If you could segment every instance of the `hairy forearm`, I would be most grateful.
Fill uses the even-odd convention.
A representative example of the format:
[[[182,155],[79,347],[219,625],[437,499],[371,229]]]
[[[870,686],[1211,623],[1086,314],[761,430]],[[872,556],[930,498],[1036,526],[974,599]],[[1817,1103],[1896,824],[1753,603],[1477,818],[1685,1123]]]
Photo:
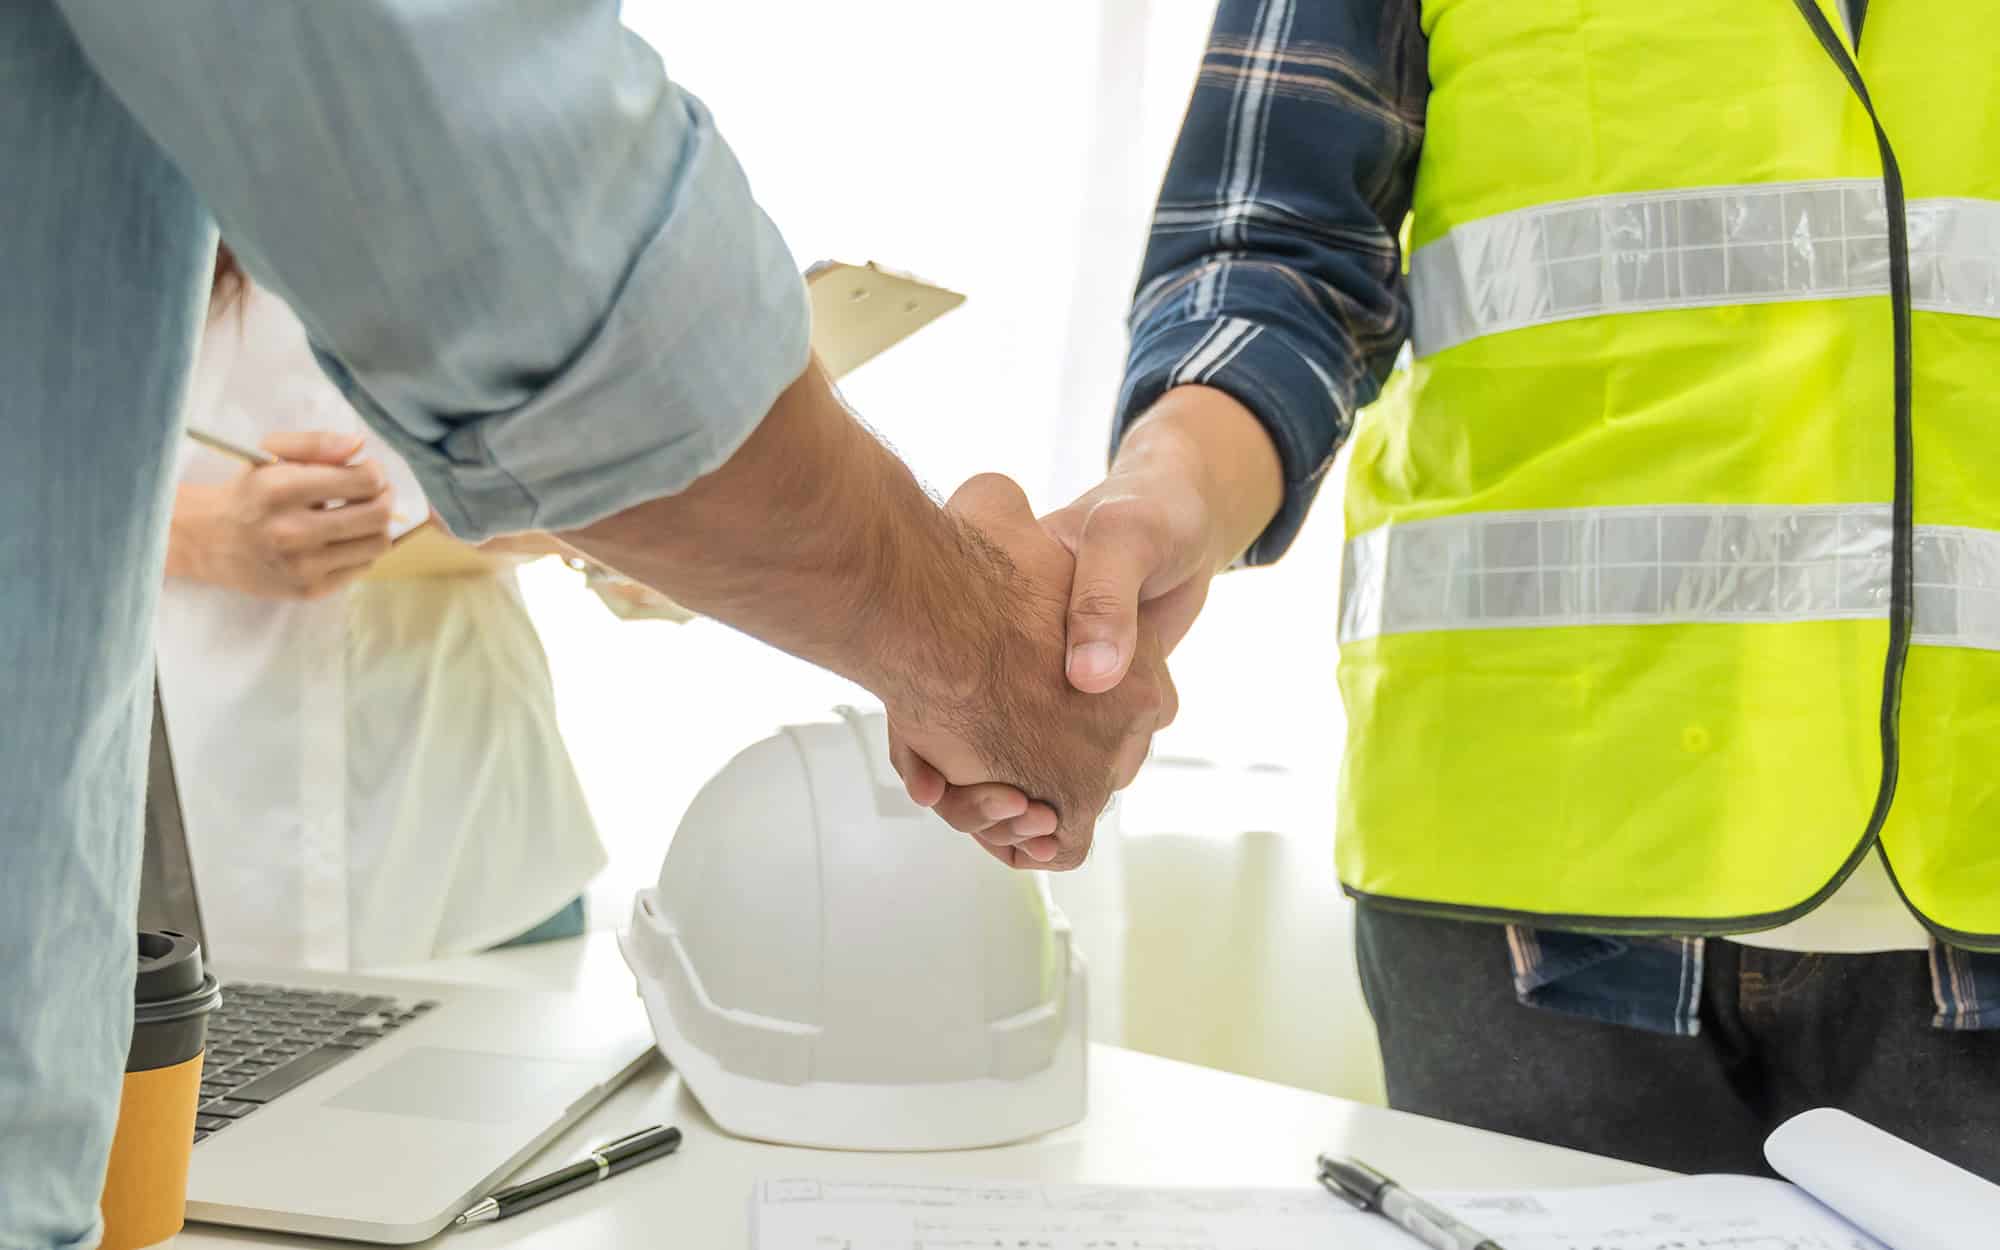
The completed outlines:
[[[816,365],[783,394],[749,440],[726,464],[677,495],[651,501],[561,538],[592,558],[669,595],[681,604],[856,681],[886,699],[925,697],[963,671],[966,655],[977,655],[1006,572],[1005,562],[941,509],[898,461],[848,413]]]
[[[1213,542],[1212,568],[1218,571],[1232,564],[1266,529],[1284,500],[1284,479],[1279,455],[1269,435],[1255,415],[1226,392],[1190,384],[1168,390],[1129,431],[1120,445],[1113,471],[1147,475],[1164,472],[1190,484],[1203,501]]]

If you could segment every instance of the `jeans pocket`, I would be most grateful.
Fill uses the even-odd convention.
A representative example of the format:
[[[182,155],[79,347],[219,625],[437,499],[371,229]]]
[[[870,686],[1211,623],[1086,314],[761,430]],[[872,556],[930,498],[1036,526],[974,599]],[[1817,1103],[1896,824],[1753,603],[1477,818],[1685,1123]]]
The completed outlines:
[[[1704,946],[1700,938],[1613,937],[1508,926],[1508,944],[1517,998],[1524,1006],[1659,1034],[1690,1037],[1698,1034]]]

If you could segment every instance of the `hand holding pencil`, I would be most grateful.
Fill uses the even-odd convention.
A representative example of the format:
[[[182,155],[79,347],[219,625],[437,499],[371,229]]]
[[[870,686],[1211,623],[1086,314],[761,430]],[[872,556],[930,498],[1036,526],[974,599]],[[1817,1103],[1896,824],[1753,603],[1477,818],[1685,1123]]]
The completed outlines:
[[[387,476],[377,462],[356,459],[364,444],[358,436],[319,432],[283,433],[267,437],[262,448],[247,448],[203,431],[189,430],[189,438],[249,465],[249,470],[218,486],[183,485],[176,500],[169,572],[267,599],[321,599],[364,574],[392,546],[393,498]]]

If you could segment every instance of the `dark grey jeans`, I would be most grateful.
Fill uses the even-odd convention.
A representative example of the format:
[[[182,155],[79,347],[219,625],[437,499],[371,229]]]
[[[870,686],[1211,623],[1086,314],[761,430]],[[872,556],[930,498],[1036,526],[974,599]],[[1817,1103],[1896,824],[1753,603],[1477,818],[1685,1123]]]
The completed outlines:
[[[1950,1032],[1929,1027],[1934,1007],[1927,956],[1918,952],[1826,956],[1773,952],[1713,940],[1707,947],[1699,1036],[1673,1037],[1522,1006],[1515,998],[1504,932],[1497,926],[1401,915],[1365,905],[1357,908],[1357,952],[1362,982],[1381,1042],[1390,1104],[1398,1109],[1684,1172],[1729,1171],[1768,1174],[1760,1144],[1782,1120],[1817,1105],[1837,1106],[1986,1177],[2000,1180],[2000,1032]]]

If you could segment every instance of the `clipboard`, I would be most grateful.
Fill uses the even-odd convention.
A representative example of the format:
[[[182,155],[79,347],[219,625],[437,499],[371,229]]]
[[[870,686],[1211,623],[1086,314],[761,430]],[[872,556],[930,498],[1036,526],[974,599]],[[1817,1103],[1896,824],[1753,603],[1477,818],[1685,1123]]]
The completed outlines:
[[[836,381],[964,303],[965,295],[871,263],[861,265],[822,260],[807,269],[805,276],[812,316],[811,347],[829,376]]]
[[[395,540],[387,553],[374,562],[361,581],[384,581],[426,578],[488,575],[510,566],[513,559],[489,554],[452,537],[428,518]]]

